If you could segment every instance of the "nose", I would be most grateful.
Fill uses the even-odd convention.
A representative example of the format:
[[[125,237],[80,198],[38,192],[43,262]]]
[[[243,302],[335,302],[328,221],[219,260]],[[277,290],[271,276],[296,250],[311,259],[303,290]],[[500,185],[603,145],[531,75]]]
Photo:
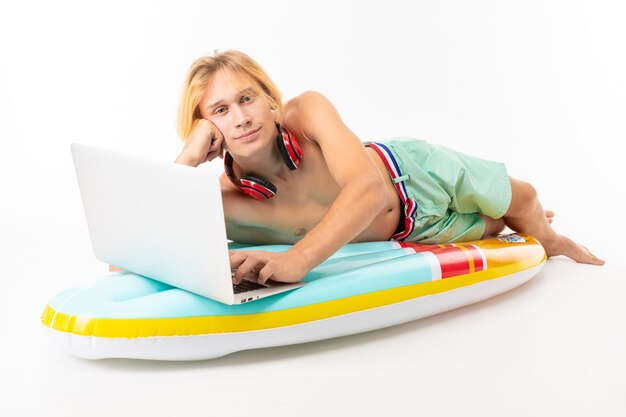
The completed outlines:
[[[250,125],[252,120],[252,119],[242,107],[238,106],[234,106],[233,111],[237,127],[246,127]]]

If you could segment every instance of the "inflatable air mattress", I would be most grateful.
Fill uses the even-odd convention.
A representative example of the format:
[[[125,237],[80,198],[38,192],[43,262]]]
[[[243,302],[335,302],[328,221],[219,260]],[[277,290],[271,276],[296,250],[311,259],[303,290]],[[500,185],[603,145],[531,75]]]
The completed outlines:
[[[389,241],[349,244],[310,272],[304,279],[307,285],[297,289],[240,305],[226,305],[145,277],[126,272],[108,273],[86,287],[65,290],[52,299],[43,311],[42,320],[52,338],[68,352],[79,357],[91,359],[116,358],[133,358],[159,360],[198,360],[218,357],[243,350],[308,342],[374,330],[422,318],[487,299],[521,285],[537,274],[546,260],[545,250],[533,237],[515,234],[487,240],[445,245],[422,245]],[[247,248],[275,251],[286,251],[290,246],[274,245]]]

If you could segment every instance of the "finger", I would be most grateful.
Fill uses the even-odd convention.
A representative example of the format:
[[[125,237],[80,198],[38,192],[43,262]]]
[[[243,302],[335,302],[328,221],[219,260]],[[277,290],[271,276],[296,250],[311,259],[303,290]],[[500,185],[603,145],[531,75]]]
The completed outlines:
[[[263,284],[265,284],[267,280],[273,277],[274,273],[274,264],[273,262],[269,262],[259,271],[258,278],[258,283]]]
[[[237,269],[235,273],[234,279],[236,284],[240,284],[244,277],[249,274],[256,270],[262,269],[265,265],[265,261],[263,259],[253,256],[249,256]]]
[[[231,268],[232,269],[236,269],[247,259],[248,255],[251,252],[247,251],[229,251],[229,260]]]
[[[221,138],[214,138],[211,143],[209,150],[210,153],[214,153],[218,152],[221,148],[222,140]]]
[[[208,151],[207,149],[202,163],[209,162],[213,160],[217,155],[218,150],[213,150],[212,147],[209,147]]]
[[[220,144],[223,141],[224,137],[221,131],[214,125],[213,124],[214,128],[214,135],[217,140],[219,140]]]
[[[219,152],[219,156],[221,159],[224,155],[224,151],[226,151],[226,142],[224,139],[224,135],[218,130],[216,130],[215,137],[215,142],[218,148]]]
[[[214,140],[218,140],[221,142],[224,138],[224,137],[222,133],[212,121],[208,120],[207,120],[209,123],[211,127],[212,135]]]
[[[263,265],[257,267],[261,259],[256,251],[229,251],[229,258],[231,269],[236,270],[232,280],[236,283],[240,283],[245,275],[246,275],[252,271],[258,271]]]
[[[212,151],[214,154],[213,158],[218,156],[223,159],[224,148],[224,144],[223,137],[218,137],[214,142],[211,147]]]
[[[205,158],[205,163],[206,161],[210,161],[212,160],[219,155],[220,155],[222,147],[221,142],[221,140],[214,139],[211,144],[208,150],[207,149],[207,154]]]
[[[209,162],[213,160],[218,155],[216,151],[213,151],[208,153],[205,159],[205,162]]]
[[[204,160],[205,162],[209,162],[213,160],[215,157],[216,156],[214,152],[212,152],[207,154]]]

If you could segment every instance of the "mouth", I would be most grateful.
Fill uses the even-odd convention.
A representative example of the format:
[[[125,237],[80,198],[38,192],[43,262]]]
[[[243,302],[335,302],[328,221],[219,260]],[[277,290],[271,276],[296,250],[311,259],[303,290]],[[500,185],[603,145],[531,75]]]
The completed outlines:
[[[238,140],[243,139],[248,139],[253,137],[260,129],[259,127],[258,129],[249,131],[242,135],[235,138],[236,139]]]

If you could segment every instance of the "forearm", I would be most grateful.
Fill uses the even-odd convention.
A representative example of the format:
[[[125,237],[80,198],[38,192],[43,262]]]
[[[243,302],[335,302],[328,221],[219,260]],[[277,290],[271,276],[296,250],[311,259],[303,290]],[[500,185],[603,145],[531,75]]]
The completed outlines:
[[[199,161],[191,155],[183,152],[176,158],[175,162],[176,164],[180,164],[189,166],[196,167],[199,165]]]
[[[351,241],[370,225],[372,221],[388,202],[388,195],[382,179],[378,176],[373,175],[365,178],[346,184],[335,201],[319,223],[312,229],[298,242],[291,249],[303,258],[310,270],[329,257],[340,248]]]

